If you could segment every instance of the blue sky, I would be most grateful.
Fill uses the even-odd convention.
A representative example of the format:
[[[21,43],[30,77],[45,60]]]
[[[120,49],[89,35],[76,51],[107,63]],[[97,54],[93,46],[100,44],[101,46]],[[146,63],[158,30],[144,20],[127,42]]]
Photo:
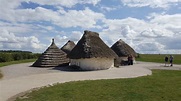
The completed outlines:
[[[141,53],[160,53],[169,54],[174,53],[181,54],[181,11],[181,0],[115,0],[0,0],[0,50],[23,50],[35,52],[43,52],[50,44],[52,38],[55,38],[56,45],[61,48],[68,40],[72,40],[76,43],[81,37],[83,34],[84,30],[89,30],[94,31],[99,33],[103,41],[109,46],[113,45],[117,41],[121,39],[123,40],[136,50],[136,52]]]

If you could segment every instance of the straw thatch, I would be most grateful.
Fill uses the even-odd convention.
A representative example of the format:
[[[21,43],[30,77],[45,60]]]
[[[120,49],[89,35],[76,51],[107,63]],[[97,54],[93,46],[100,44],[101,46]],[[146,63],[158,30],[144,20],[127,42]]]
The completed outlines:
[[[42,54],[32,66],[39,67],[52,67],[62,65],[68,65],[69,61],[68,57],[67,59],[67,54],[61,50],[55,45],[54,40],[53,38],[52,41],[51,45],[47,48],[45,52],[43,53]]]
[[[68,56],[70,59],[74,59],[89,58],[95,58],[99,57],[103,58],[101,57],[108,58],[113,58],[117,56],[114,51],[109,48],[101,39],[99,36],[99,34],[95,32],[88,31],[84,31],[84,34],[77,44],[72,50],[69,54]]]
[[[124,57],[129,55],[133,55],[131,56],[136,57],[137,54],[136,53],[133,48],[132,48],[126,43],[122,40],[120,38],[120,40],[116,42],[116,43],[112,45],[111,49],[120,57]]]
[[[69,40],[61,49],[63,51],[68,54],[69,54],[74,47],[75,47],[75,43],[74,42]]]
[[[132,56],[134,61],[135,61],[135,58],[137,55],[133,48],[132,48],[126,43],[122,40],[120,38],[120,40],[116,42],[116,43],[112,45],[111,49],[118,55],[118,58],[115,59],[114,64],[117,68],[118,66],[123,65],[127,65],[128,61],[127,63],[128,59],[127,61],[128,58],[128,55],[131,55]]]

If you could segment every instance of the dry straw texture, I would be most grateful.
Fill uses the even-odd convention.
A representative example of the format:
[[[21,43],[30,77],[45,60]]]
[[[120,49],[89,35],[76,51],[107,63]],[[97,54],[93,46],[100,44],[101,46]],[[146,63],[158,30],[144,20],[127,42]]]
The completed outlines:
[[[44,53],[42,53],[42,54],[32,66],[39,67],[52,67],[62,65],[68,64],[69,63],[69,59],[67,58],[67,54],[61,50],[55,45],[54,40],[53,38],[52,43],[49,47],[48,47]]]
[[[109,48],[101,39],[99,36],[99,34],[95,32],[88,31],[84,31],[84,34],[77,44],[72,50],[68,56],[69,56],[69,58],[73,59],[88,58],[95,58],[99,57],[104,58],[113,58],[117,57],[117,56],[114,51]]]
[[[111,49],[120,57],[124,57],[130,55],[131,55],[135,57],[136,57],[137,54],[136,53],[132,47],[131,47],[126,43],[120,39],[120,40],[116,42],[116,43],[112,45]]]
[[[74,47],[75,47],[75,43],[74,42],[69,40],[61,49],[63,51],[68,54],[69,54]]]

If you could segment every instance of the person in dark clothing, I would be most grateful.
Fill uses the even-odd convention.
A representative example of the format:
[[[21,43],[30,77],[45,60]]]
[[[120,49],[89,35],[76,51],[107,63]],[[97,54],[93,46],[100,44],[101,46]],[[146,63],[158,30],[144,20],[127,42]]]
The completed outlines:
[[[173,57],[174,56],[170,55],[170,60],[169,58],[170,62],[170,66],[173,66]]]
[[[133,65],[133,59],[132,55],[128,55],[128,65]]]
[[[134,56],[130,55],[130,65],[133,65],[133,57]]]
[[[165,66],[167,66],[168,62],[168,56],[165,56]]]
[[[127,58],[129,59],[127,59],[128,61],[128,65],[130,65],[130,56],[129,54]]]

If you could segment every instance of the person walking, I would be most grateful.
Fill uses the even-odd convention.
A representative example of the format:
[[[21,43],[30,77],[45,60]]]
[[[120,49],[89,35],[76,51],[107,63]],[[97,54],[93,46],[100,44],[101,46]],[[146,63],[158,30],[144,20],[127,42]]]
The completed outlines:
[[[133,56],[132,55],[128,55],[128,65],[133,65]]]
[[[168,56],[165,56],[165,66],[167,66],[168,62]]]
[[[134,56],[130,55],[130,65],[133,65],[133,57]]]
[[[170,60],[169,58],[170,62],[170,66],[173,66],[173,57],[174,56],[170,55]]]
[[[128,64],[129,66],[131,64],[130,55],[127,56]]]

